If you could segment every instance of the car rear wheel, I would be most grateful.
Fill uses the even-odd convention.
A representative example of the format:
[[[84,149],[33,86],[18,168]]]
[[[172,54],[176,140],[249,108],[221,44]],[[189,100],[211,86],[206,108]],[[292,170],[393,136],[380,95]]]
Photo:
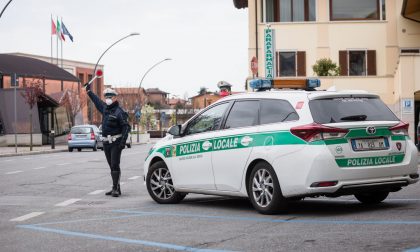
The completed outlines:
[[[131,144],[127,144],[127,147],[130,148],[131,148]]]
[[[186,195],[185,193],[180,193],[175,190],[170,172],[166,165],[163,161],[158,161],[151,166],[148,172],[146,179],[146,185],[150,196],[157,202],[161,204],[171,204],[180,202]]]
[[[81,152],[81,148],[78,148],[78,152]]]
[[[389,192],[385,192],[379,191],[380,192],[375,192],[363,193],[355,194],[356,199],[360,201],[361,203],[366,204],[377,204],[385,200],[389,194]]]
[[[73,152],[73,148],[70,148],[69,146],[68,150],[69,152]]]
[[[257,211],[263,214],[274,214],[278,213],[283,212],[287,209],[288,200],[283,197],[279,183],[277,177],[273,168],[268,163],[264,162],[260,162],[255,166],[251,172],[248,182],[248,193],[252,204]]]
[[[95,141],[95,145],[93,147],[93,151],[97,151],[97,143]]]

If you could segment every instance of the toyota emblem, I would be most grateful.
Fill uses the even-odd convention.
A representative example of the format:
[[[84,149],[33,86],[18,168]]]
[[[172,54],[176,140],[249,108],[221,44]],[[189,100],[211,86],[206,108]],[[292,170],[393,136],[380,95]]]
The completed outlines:
[[[370,134],[371,135],[376,133],[376,128],[372,126],[371,127],[367,127],[366,130],[367,134]]]

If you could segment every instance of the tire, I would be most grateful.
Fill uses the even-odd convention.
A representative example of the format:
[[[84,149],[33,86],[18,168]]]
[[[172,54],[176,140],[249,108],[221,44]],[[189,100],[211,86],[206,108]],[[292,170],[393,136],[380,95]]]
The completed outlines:
[[[70,148],[69,146],[68,150],[69,152],[73,152],[73,148]]]
[[[93,147],[93,151],[97,151],[97,143],[95,141],[95,145]]]
[[[81,148],[78,148],[78,152],[81,152]]]
[[[179,203],[187,194],[176,192],[173,186],[173,182],[169,170],[166,165],[163,161],[158,161],[151,166],[146,177],[146,184],[149,194],[157,203],[164,204],[172,204]]]
[[[359,201],[364,204],[376,204],[380,203],[386,199],[389,194],[389,192],[378,191],[378,192],[361,193],[357,194],[354,195],[358,201]]]
[[[264,214],[275,214],[286,211],[288,204],[288,200],[283,197],[279,183],[275,172],[273,168],[268,163],[264,162],[259,162],[252,170],[247,184],[248,188],[248,195],[253,206],[259,213]]]

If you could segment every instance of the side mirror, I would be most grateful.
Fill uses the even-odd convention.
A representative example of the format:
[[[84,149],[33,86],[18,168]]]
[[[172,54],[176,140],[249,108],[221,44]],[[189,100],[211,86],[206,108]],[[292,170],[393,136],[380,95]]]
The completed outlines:
[[[175,126],[170,127],[168,131],[166,131],[170,134],[174,136],[180,136],[181,134],[181,125],[173,125]]]

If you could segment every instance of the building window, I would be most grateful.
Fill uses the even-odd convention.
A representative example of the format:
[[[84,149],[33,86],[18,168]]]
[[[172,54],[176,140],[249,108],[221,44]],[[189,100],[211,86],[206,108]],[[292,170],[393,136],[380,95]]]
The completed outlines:
[[[316,12],[315,5],[315,0],[262,0],[263,10],[263,14],[265,22],[294,22],[315,21],[316,17],[315,12]]]
[[[386,16],[385,9],[385,0],[334,0],[330,0],[330,20],[334,21],[347,20],[385,20]]]
[[[276,52],[276,77],[299,76],[306,76],[306,52],[302,51],[293,51],[283,52],[279,51],[281,52]]]
[[[83,73],[79,73],[78,77],[79,75],[79,81],[84,84],[85,82],[84,78],[84,74]]]
[[[339,54],[340,74],[346,76],[359,76],[376,75],[376,50],[349,50],[347,51],[340,51]]]

